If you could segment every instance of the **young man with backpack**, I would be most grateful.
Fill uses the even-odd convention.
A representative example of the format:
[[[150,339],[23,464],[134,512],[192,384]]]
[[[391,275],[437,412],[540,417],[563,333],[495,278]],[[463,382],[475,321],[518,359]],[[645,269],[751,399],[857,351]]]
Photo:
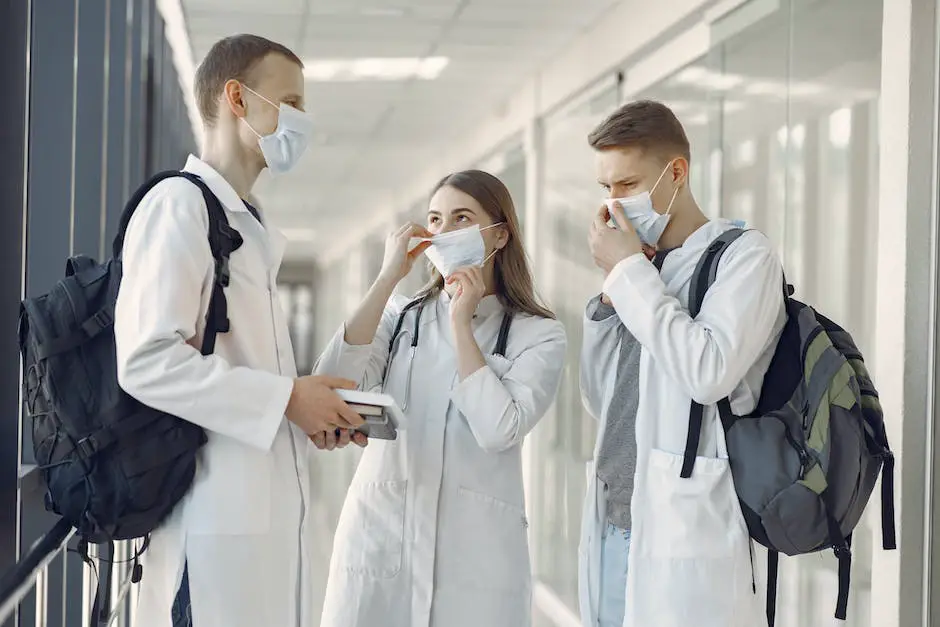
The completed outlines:
[[[579,573],[581,609],[584,627],[676,627],[692,623],[706,627],[774,626],[778,554],[799,555],[832,549],[838,562],[836,618],[846,619],[850,585],[852,534],[881,475],[883,549],[895,549],[892,458],[878,396],[858,348],[845,330],[793,296],[771,244],[763,235],[726,220],[707,220],[688,189],[690,147],[683,128],[669,108],[655,101],[625,104],[588,137],[597,154],[598,181],[610,195],[592,223],[589,240],[595,263],[606,272],[602,294],[587,305],[580,382],[587,409],[601,420],[583,518]],[[754,562],[755,543],[768,549],[766,605],[761,612]]]
[[[688,313],[689,283],[699,259],[717,236],[735,227],[730,221],[706,219],[689,189],[690,146],[683,128],[670,109],[654,101],[628,103],[602,123],[588,138],[596,153],[598,181],[609,197],[592,222],[589,240],[594,261],[606,274],[602,293],[587,305],[581,363],[581,388],[587,409],[600,423],[584,513],[579,579],[581,608],[584,627],[676,627],[693,624],[705,627],[754,627],[763,623],[762,605],[754,593],[750,542],[735,492],[722,429],[713,404],[728,396],[737,415],[753,410],[785,319],[782,266],[769,241],[757,231],[746,232],[724,256],[721,270],[697,318]],[[691,400],[706,406],[693,473],[682,478]]]
[[[207,440],[199,455],[192,487],[153,534],[145,552],[136,626],[170,627],[173,601],[180,595],[181,619],[198,627],[302,626],[314,623],[309,601],[312,580],[305,531],[310,496],[306,458],[309,436],[362,425],[362,419],[340,400],[333,388],[352,388],[354,383],[329,377],[297,376],[286,321],[277,297],[276,278],[286,242],[245,199],[264,167],[279,175],[293,168],[308,144],[311,123],[304,109],[304,81],[301,61],[286,47],[256,36],[238,35],[215,43],[196,73],[194,90],[206,134],[202,158],[189,157],[182,176],[170,176],[147,192],[129,220],[122,249],[123,272],[114,321],[118,379],[123,390],[142,403],[204,428]],[[214,233],[228,239],[229,259],[220,260],[211,241]],[[214,347],[205,347],[206,326],[220,321]],[[224,295],[225,311],[219,312],[213,296]],[[223,213],[221,227],[212,206],[218,202]]]

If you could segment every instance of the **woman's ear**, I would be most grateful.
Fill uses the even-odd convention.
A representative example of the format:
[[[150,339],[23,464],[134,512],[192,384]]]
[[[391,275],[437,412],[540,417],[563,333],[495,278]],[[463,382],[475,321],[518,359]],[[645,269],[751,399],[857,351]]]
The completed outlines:
[[[510,234],[508,228],[504,225],[500,225],[502,226],[497,227],[496,240],[494,246],[495,250],[500,250],[506,247],[509,242],[510,238]]]

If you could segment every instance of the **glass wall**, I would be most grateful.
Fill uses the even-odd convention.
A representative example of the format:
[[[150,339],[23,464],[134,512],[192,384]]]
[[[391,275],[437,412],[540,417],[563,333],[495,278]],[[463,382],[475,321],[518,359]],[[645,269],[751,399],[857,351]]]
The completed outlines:
[[[619,94],[615,83],[597,85],[545,121],[545,204],[539,221],[538,274],[543,290],[568,329],[570,350],[568,369],[553,414],[545,419],[531,438],[530,499],[536,575],[573,609],[577,608],[576,562],[585,461],[591,459],[596,424],[581,407],[577,363],[584,303],[598,291],[602,278],[594,267],[585,242],[588,225],[604,194],[594,181],[593,157],[586,141],[587,133],[622,101],[648,97],[669,103],[686,127],[692,146],[691,186],[706,215],[742,219],[768,235],[778,247],[797,295],[844,325],[852,333],[869,361],[873,360],[878,161],[878,100],[880,87],[882,0],[781,0],[777,2],[750,2],[711,25],[711,48],[676,71],[635,92]],[[835,564],[830,554],[782,560],[777,624],[786,627],[825,623],[834,610],[837,581]],[[873,507],[854,535],[854,566],[848,627],[868,627],[870,611],[871,552],[878,519]]]

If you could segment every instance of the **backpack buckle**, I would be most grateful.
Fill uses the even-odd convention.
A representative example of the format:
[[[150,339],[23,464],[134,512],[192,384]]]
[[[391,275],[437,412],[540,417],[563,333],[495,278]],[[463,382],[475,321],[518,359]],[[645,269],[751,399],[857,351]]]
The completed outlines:
[[[99,449],[97,440],[90,435],[84,438],[83,438],[76,443],[75,450],[84,458],[88,459],[95,455]]]
[[[230,280],[230,273],[229,260],[227,256],[215,260],[215,281],[220,287],[225,288],[229,286]]]
[[[83,438],[76,443],[75,449],[84,459],[88,459],[95,455],[110,445],[115,439],[113,433],[106,429],[99,429],[99,430]]]
[[[849,547],[848,543],[844,542],[841,544],[833,547],[833,551],[836,558],[840,560],[847,559],[851,558],[851,550]]]
[[[106,308],[98,311],[81,325],[83,330],[89,338],[94,337],[102,331],[112,325],[114,321],[113,316],[109,310]]]

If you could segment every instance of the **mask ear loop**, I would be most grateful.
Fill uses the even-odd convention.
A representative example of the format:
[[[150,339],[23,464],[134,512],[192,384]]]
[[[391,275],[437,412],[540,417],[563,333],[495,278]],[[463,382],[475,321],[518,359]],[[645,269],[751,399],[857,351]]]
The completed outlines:
[[[676,160],[671,160],[666,166],[661,173],[658,179],[649,192],[651,196],[662,180],[666,173],[674,164]],[[661,215],[669,215],[672,207],[677,197],[680,188],[677,186],[664,214]]]
[[[243,83],[240,83],[241,87],[245,90],[253,94],[268,104],[280,110],[280,107],[262,95],[252,89]],[[244,117],[240,118],[251,131],[257,136],[259,140],[264,137],[254,129],[247,121]],[[280,124],[280,118],[279,121]]]
[[[680,188],[677,186],[675,189],[674,193],[670,202],[664,215],[669,215],[671,211],[671,209],[677,197]]]
[[[486,256],[481,265],[481,267],[485,267],[488,261],[493,258],[500,249],[499,248],[495,248],[490,254]],[[482,228],[481,232],[489,229],[504,225],[505,222],[498,223],[492,224]]]
[[[273,107],[279,110],[281,108],[276,104],[264,96],[247,86],[248,85],[240,84],[244,89],[255,95]]]

